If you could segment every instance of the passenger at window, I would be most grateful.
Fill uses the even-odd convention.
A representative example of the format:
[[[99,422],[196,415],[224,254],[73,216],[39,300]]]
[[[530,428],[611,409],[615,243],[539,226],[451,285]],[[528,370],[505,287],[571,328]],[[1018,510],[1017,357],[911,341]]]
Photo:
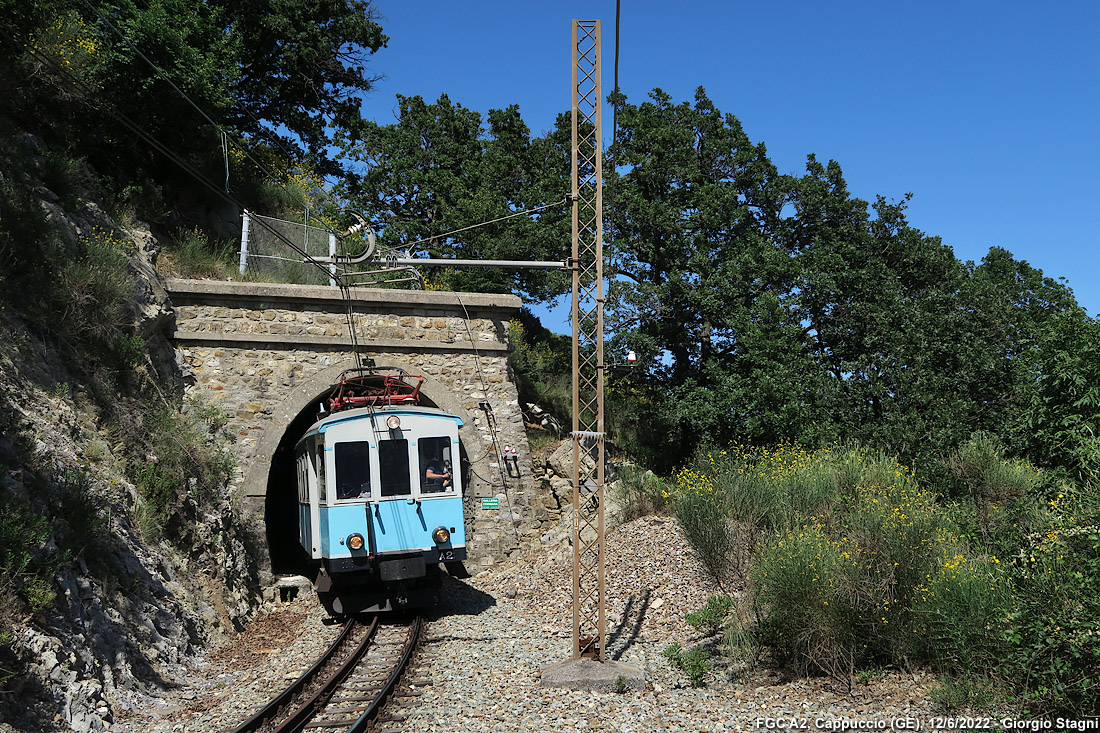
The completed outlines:
[[[425,471],[425,483],[432,484],[441,484],[444,489],[449,488],[452,483],[452,475],[450,471],[445,471],[440,461],[433,458],[427,464]]]

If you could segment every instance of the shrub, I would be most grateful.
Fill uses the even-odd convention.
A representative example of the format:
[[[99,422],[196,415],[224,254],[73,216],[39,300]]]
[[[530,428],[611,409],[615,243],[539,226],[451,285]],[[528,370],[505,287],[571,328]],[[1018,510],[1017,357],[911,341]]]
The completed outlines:
[[[801,524],[805,515],[820,514],[837,497],[838,479],[835,464],[820,458],[827,452],[810,450],[791,444],[783,444],[771,449],[733,446],[728,449],[705,451],[692,464],[693,471],[705,476],[726,503],[730,517],[763,528],[789,528]]]
[[[668,509],[669,495],[665,482],[650,471],[628,464],[616,465],[616,499],[621,509],[621,521],[627,522],[640,517],[663,513]]]
[[[845,571],[856,564],[847,543],[831,538],[822,524],[816,523],[778,533],[761,544],[751,573],[755,602],[760,610],[758,634],[761,643],[768,646],[775,661],[781,665],[790,665],[801,672],[822,672],[839,678],[851,673],[854,662],[854,647],[859,640],[856,628],[860,613],[856,595],[859,589],[847,582]]]
[[[38,613],[50,606],[55,598],[54,577],[58,569],[68,559],[64,554],[48,547],[53,534],[50,520],[32,508],[30,504],[5,490],[0,490],[0,598],[7,602],[13,595],[33,613]]]
[[[82,249],[80,256],[63,264],[59,273],[60,287],[55,295],[59,300],[59,316],[51,319],[61,334],[71,341],[84,347],[94,356],[101,357],[110,354],[116,341],[122,334],[122,327],[125,321],[124,306],[133,288],[134,278],[130,270],[126,243],[114,232],[93,228],[81,241]]]
[[[55,524],[64,545],[75,556],[83,555],[96,556],[107,527],[107,500],[95,492],[91,476],[81,468],[71,468],[62,476],[59,497],[60,506],[55,513]]]
[[[232,242],[215,242],[201,230],[193,229],[178,236],[167,244],[166,249],[172,262],[172,274],[178,277],[196,278],[230,279],[238,274],[239,263],[235,261],[237,249]]]
[[[1064,714],[1082,718],[1100,713],[1100,678],[1096,672],[1100,667],[1100,511],[1095,490],[1086,490],[1077,495],[1061,494],[1049,502],[1050,516],[1045,529],[1030,536],[1027,543],[1009,561],[1014,582],[1015,604],[1002,633],[1008,647],[999,668],[1006,678],[1017,681],[1030,712],[1036,714]]]
[[[999,568],[1000,561],[989,557],[969,557],[961,553],[946,553],[933,564],[924,581],[914,589],[912,624],[912,654],[914,658],[932,661],[942,670],[965,674],[977,669],[992,673],[1005,652],[1005,645],[1000,631],[1011,602],[1011,589],[1007,576]]]
[[[211,507],[222,499],[224,490],[235,469],[235,461],[224,445],[224,428],[228,419],[223,412],[199,399],[191,399],[178,411],[166,406],[152,411],[144,417],[143,422],[123,428],[123,439],[131,444],[134,450],[128,462],[128,471],[144,502],[138,511],[139,524],[146,535],[177,537],[186,528],[182,518],[190,501],[200,507]]]
[[[969,559],[949,517],[937,506],[936,497],[920,488],[910,471],[884,455],[858,448],[808,450],[792,444],[770,449],[751,449],[738,446],[702,454],[676,477],[675,510],[690,543],[715,578],[728,577],[734,559],[753,543],[741,541],[731,528],[749,525],[773,533],[757,545],[750,577],[758,620],[755,631],[777,661],[800,670],[849,677],[857,666],[899,665],[908,661],[936,661],[950,668],[980,658],[987,663],[996,658],[997,635],[990,631],[1007,601],[1003,575],[994,569],[993,561]]]
[[[984,433],[976,433],[944,462],[956,482],[956,493],[969,497],[974,513],[968,512],[959,517],[966,525],[974,521],[977,538],[990,552],[1005,554],[1016,547],[1035,523],[1035,500],[1043,481],[1043,475],[1026,461],[1007,459],[1003,446],[994,438]]]
[[[743,567],[744,551],[739,553],[738,536],[729,519],[729,510],[723,495],[719,493],[707,475],[686,468],[676,476],[674,511],[682,530],[699,559],[713,578],[722,586],[738,576]]]

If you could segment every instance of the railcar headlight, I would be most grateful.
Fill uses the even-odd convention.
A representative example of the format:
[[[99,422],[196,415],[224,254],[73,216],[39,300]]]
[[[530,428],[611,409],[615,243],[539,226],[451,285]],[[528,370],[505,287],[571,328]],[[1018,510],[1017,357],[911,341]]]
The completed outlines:
[[[387,427],[391,430],[396,430],[400,427],[401,423],[400,418],[394,415],[387,418],[386,423]]]
[[[350,550],[357,551],[363,549],[365,543],[362,534],[354,533],[349,535],[346,542],[347,546]]]
[[[446,544],[450,539],[450,533],[446,527],[441,526],[432,531],[432,539],[438,544]]]

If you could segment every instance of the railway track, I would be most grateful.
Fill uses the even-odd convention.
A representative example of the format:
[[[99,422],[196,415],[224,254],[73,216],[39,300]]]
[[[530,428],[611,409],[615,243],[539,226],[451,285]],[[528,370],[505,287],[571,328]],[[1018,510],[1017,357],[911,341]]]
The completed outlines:
[[[377,719],[382,705],[395,688],[414,651],[422,622],[418,615],[408,619],[380,624],[377,616],[365,621],[349,620],[338,638],[309,670],[232,732],[241,733],[299,733],[304,731],[362,733],[368,730]]]

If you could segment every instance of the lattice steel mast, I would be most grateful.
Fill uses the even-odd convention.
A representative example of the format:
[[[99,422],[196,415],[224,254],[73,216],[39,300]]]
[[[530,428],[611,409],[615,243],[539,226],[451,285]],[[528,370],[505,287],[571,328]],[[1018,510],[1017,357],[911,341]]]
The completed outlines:
[[[588,657],[605,662],[606,616],[605,612],[604,503],[605,462],[604,420],[602,159],[600,21],[572,21],[573,60],[572,135],[572,228],[573,420],[572,428],[573,450],[574,563],[573,580],[573,658]]]

